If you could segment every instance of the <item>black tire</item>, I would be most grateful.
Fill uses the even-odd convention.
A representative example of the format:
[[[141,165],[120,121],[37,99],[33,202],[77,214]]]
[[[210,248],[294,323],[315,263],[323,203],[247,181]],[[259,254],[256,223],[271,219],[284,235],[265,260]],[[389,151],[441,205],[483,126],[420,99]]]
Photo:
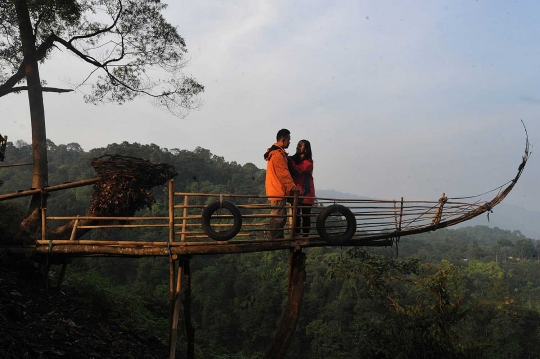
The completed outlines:
[[[342,205],[337,204],[333,204],[323,209],[319,214],[317,218],[316,225],[319,236],[327,242],[332,245],[340,245],[344,244],[350,240],[354,235],[356,231],[356,219],[354,215],[351,210],[346,207]],[[345,232],[341,235],[337,236],[328,233],[326,226],[326,220],[331,214],[339,213],[346,218],[347,224]]]
[[[219,241],[227,241],[233,238],[237,235],[241,228],[242,224],[242,216],[240,211],[237,206],[233,203],[225,200],[221,201],[218,200],[211,203],[203,209],[202,218],[202,226],[205,233],[212,239]],[[210,223],[212,216],[216,210],[221,209],[219,208],[224,208],[230,211],[233,217],[234,222],[233,226],[230,230],[226,231],[214,231]]]

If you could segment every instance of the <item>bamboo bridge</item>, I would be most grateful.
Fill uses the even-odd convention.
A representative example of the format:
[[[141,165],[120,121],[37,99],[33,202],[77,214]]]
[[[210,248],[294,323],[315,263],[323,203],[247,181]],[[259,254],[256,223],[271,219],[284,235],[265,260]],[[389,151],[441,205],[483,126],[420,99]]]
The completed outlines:
[[[465,221],[489,211],[505,197],[518,179],[514,179],[505,187],[501,187],[495,197],[489,201],[463,202],[444,196],[435,201],[349,199],[317,198],[310,215],[312,224],[307,234],[302,234],[304,227],[296,228],[297,210],[304,207],[298,204],[303,197],[289,197],[288,212],[286,216],[285,238],[273,239],[269,236],[271,214],[267,196],[174,192],[174,179],[168,182],[168,216],[151,217],[147,216],[133,217],[64,216],[49,215],[46,208],[41,208],[42,216],[41,234],[35,245],[9,248],[11,253],[24,252],[28,254],[69,257],[94,256],[98,255],[134,257],[239,253],[336,245],[343,246],[389,246],[404,236],[445,228]],[[77,239],[80,231],[111,228],[130,229],[142,229],[153,232],[157,240],[143,241],[137,238],[125,239]],[[0,196],[1,200],[42,193],[45,197],[48,192],[98,183],[99,178],[81,181]],[[60,238],[51,234],[51,230],[70,221],[71,233],[70,237]],[[232,238],[223,240],[223,236]]]

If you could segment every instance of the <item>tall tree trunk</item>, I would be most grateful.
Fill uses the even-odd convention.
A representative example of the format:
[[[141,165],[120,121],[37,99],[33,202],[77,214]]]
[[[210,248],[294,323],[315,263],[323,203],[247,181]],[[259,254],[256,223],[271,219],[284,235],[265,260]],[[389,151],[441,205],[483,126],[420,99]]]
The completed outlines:
[[[303,300],[305,278],[306,280],[305,263],[306,255],[298,249],[290,252],[289,263],[289,273],[288,300],[282,318],[281,322],[274,339],[264,357],[266,359],[273,359],[284,358],[293,336],[300,314],[301,305]]]
[[[25,77],[27,81],[32,133],[33,174],[32,181],[32,187],[37,189],[42,188],[48,185],[48,167],[46,141],[46,132],[44,106],[36,52],[35,39],[27,3],[26,0],[13,0],[17,15],[24,58]],[[40,223],[40,212],[41,196],[38,194],[32,196],[27,218],[23,221],[22,226],[29,230],[33,230],[37,229]]]

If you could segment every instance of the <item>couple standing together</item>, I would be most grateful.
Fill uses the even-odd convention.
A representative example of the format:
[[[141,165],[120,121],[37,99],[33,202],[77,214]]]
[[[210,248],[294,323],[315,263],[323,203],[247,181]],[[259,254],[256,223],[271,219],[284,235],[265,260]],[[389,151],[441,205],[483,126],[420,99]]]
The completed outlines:
[[[284,227],[286,219],[286,199],[282,196],[291,196],[297,194],[308,198],[300,198],[296,215],[296,233],[303,232],[305,237],[309,233],[311,222],[311,207],[314,203],[315,192],[313,178],[313,162],[310,142],[306,140],[299,141],[294,155],[289,157],[285,150],[290,146],[290,130],[282,129],[277,133],[276,141],[267,151],[264,155],[267,165],[265,187],[271,205],[270,238],[284,238]]]

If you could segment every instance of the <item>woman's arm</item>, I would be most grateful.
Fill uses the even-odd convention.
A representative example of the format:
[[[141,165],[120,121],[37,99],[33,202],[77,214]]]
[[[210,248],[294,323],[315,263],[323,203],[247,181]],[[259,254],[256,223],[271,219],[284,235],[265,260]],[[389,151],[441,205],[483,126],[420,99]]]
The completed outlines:
[[[310,160],[303,160],[298,164],[291,160],[289,160],[288,163],[290,168],[298,175],[306,173],[313,171],[313,162]]]

